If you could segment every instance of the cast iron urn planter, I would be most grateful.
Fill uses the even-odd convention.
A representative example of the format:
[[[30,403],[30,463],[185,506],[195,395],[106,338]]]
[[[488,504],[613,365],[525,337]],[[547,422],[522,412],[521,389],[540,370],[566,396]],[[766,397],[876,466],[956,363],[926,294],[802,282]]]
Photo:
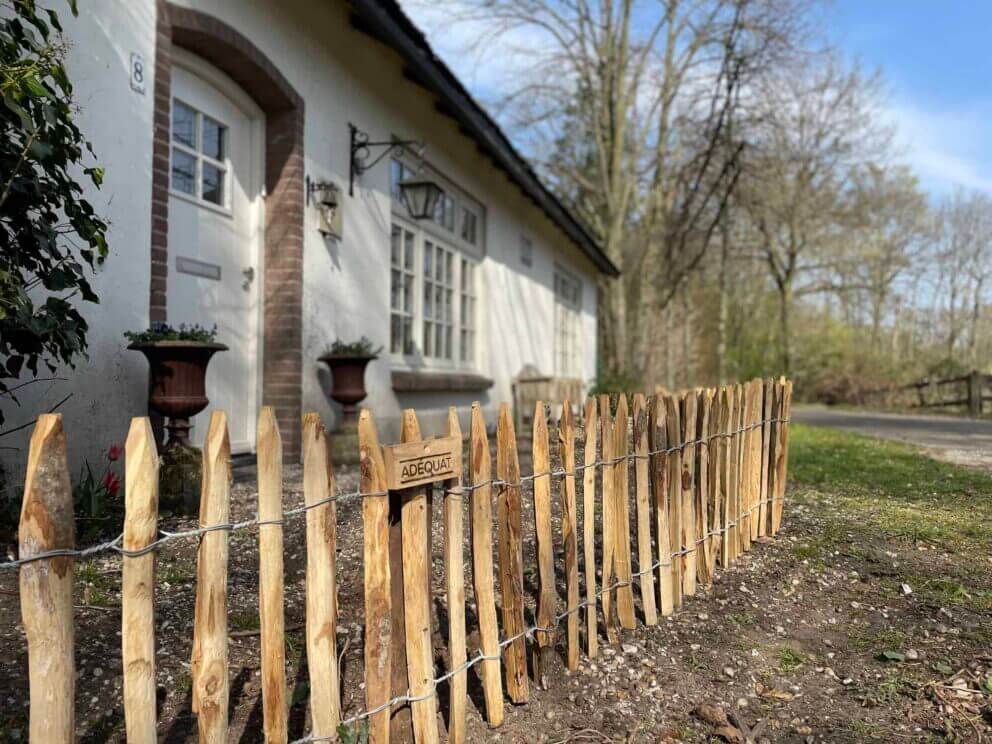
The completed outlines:
[[[205,390],[205,376],[210,359],[217,351],[225,351],[229,348],[222,343],[199,341],[165,341],[133,342],[126,348],[142,352],[150,363],[150,380],[149,407],[169,420],[165,427],[170,434],[165,447],[170,448],[178,446],[189,447],[190,418],[205,409],[209,403]]]
[[[368,364],[378,357],[374,354],[356,355],[324,354],[319,359],[329,367],[333,379],[329,393],[332,398],[341,405],[343,414],[342,427],[357,425],[357,404],[367,396],[364,380],[365,371]]]

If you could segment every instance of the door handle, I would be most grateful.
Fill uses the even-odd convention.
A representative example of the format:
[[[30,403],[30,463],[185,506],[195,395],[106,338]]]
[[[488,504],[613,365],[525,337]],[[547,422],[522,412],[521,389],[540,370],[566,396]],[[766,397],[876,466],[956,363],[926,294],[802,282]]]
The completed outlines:
[[[242,274],[244,278],[244,280],[241,287],[245,290],[249,289],[255,277],[255,271],[254,267],[250,266],[242,270]]]

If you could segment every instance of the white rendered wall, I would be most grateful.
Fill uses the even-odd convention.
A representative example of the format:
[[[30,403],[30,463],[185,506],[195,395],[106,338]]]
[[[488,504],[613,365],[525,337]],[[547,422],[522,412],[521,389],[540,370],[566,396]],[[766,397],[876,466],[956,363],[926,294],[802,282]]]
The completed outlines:
[[[316,180],[334,179],[344,192],[342,240],[325,240],[317,230],[317,210],[307,209],[305,226],[303,409],[319,411],[331,427],[340,413],[324,391],[329,378],[316,359],[336,337],[351,341],[365,334],[378,343],[388,344],[390,198],[388,158],[362,177],[353,198],[347,198],[350,121],[376,140],[397,136],[426,141],[429,163],[484,205],[486,212],[486,254],[479,273],[478,372],[495,380],[492,389],[479,394],[426,393],[397,395],[391,388],[390,362],[386,356],[371,364],[367,376],[368,397],[364,404],[374,411],[384,439],[395,438],[402,408],[417,407],[425,434],[439,433],[449,404],[457,404],[464,414],[475,397],[483,401],[491,424],[499,401],[511,401],[511,380],[528,363],[547,373],[553,372],[554,266],[561,266],[582,280],[583,376],[590,381],[595,376],[596,276],[593,266],[535,206],[460,132],[455,122],[437,112],[434,97],[405,77],[397,54],[351,27],[344,2],[202,0],[182,3],[215,16],[244,34],[271,60],[305,100],[305,155],[307,175]],[[69,67],[80,109],[80,125],[93,144],[107,175],[104,189],[87,193],[99,212],[109,218],[111,256],[94,283],[102,304],[81,308],[90,325],[91,360],[64,374],[70,382],[33,385],[22,397],[22,408],[8,413],[8,425],[29,419],[71,391],[74,397],[62,407],[75,471],[84,457],[94,461],[109,443],[123,441],[130,416],[146,414],[147,365],[137,353],[125,351],[124,330],[148,327],[152,126],[155,13],[153,0],[85,0],[79,19],[65,23],[72,45]],[[0,451],[15,483],[22,477],[28,431],[0,443],[17,449]],[[129,88],[129,62],[132,51],[144,56],[148,78],[144,96]],[[522,233],[533,242],[533,266],[523,266],[518,252]]]

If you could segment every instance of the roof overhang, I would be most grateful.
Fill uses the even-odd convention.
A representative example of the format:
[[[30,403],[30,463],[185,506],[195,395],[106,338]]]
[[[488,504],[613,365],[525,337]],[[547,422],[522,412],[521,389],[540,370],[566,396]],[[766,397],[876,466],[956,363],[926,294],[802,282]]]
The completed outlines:
[[[356,27],[397,52],[406,64],[405,73],[415,82],[433,93],[439,99],[437,109],[456,120],[462,132],[476,141],[478,146],[571,241],[588,257],[601,273],[615,278],[621,273],[590,233],[543,183],[523,156],[519,153],[499,127],[473,98],[447,66],[434,53],[426,39],[394,0],[349,0],[354,11],[353,22]]]

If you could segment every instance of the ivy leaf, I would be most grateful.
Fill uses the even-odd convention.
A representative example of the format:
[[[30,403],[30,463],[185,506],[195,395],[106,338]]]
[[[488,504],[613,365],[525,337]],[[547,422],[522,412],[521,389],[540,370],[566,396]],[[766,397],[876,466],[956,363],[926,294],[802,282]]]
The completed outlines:
[[[45,97],[48,95],[48,91],[34,75],[28,75],[22,79],[22,87],[28,95],[38,98],[39,97]]]

